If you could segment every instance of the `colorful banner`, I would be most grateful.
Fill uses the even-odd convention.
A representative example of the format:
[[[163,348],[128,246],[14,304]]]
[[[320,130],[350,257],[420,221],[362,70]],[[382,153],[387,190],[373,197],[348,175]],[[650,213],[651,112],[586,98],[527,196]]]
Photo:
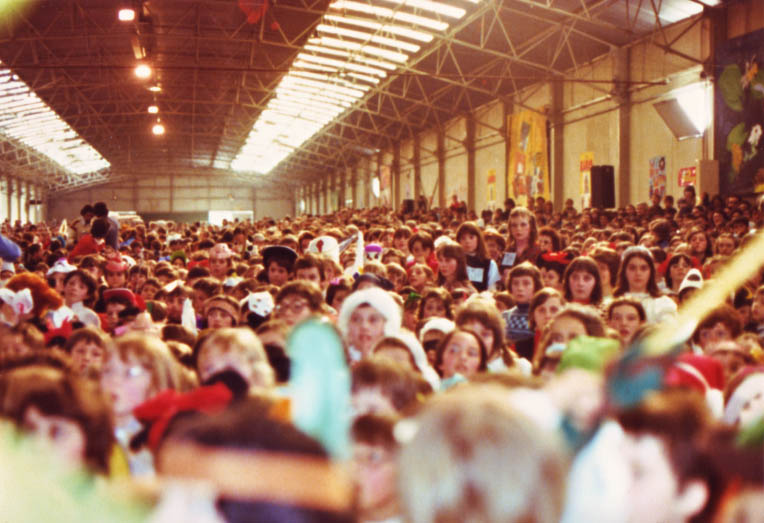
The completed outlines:
[[[496,201],[496,174],[495,169],[490,169],[487,171],[486,186],[486,203],[489,208],[494,208]]]
[[[715,50],[715,71],[718,77],[715,83],[715,103],[714,120],[716,157],[719,161],[719,193],[742,193],[764,191],[764,84],[764,28],[723,42]]]
[[[586,208],[591,206],[591,169],[593,165],[594,156],[594,152],[585,152],[580,155],[580,174],[581,186],[580,188],[582,209]]]
[[[508,159],[507,180],[509,196],[515,200],[516,204],[527,207],[529,198],[541,196],[549,200],[550,185],[549,178],[547,133],[547,120],[545,116],[532,111],[523,111],[508,117],[510,148]]]
[[[688,185],[696,186],[696,178],[697,174],[695,166],[679,169],[678,176],[678,185],[681,187],[690,186]]]
[[[657,193],[662,200],[666,192],[666,167],[665,157],[661,156],[650,158],[649,181],[649,197],[652,198],[655,193]]]

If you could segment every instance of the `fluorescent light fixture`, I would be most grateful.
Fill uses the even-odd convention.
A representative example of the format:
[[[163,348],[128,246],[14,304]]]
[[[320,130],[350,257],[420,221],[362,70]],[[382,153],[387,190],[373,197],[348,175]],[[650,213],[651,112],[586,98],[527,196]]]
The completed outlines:
[[[152,129],[152,133],[157,136],[164,135],[166,130],[164,126],[164,125],[159,122],[158,122],[153,125]]]
[[[134,72],[135,76],[141,79],[145,79],[149,78],[152,74],[152,70],[150,66],[146,64],[140,64],[135,67]]]
[[[376,21],[353,17],[330,15],[325,15],[323,20],[371,29],[374,33],[380,33],[391,34],[401,36],[426,43],[429,43],[433,38],[432,34],[413,30],[402,26],[387,24],[382,24]]]
[[[152,105],[148,107],[148,113],[152,114],[156,114],[160,111],[159,110],[158,106],[154,105]]]
[[[0,98],[4,101],[0,106],[0,133],[20,142],[26,146],[34,149],[69,172],[75,174],[83,174],[100,171],[111,165],[95,149],[86,142],[21,80],[0,62]]]
[[[123,8],[118,11],[118,17],[119,21],[126,22],[130,22],[135,20],[136,13],[134,9],[127,8]]]
[[[710,109],[708,87],[703,83],[698,83],[679,90],[675,93],[677,101],[687,117],[692,123],[697,130],[699,134],[703,134],[710,122]]]
[[[411,54],[419,52],[421,45],[432,42],[438,32],[446,31],[450,25],[442,18],[461,19],[466,13],[465,9],[432,0],[374,0],[374,5],[358,0],[336,0],[329,7],[315,31],[294,61],[290,70],[281,80],[234,160],[230,164],[230,168],[236,171],[260,174],[268,173],[322,129],[355,105],[377,84],[408,61]],[[379,179],[375,179],[372,188],[379,196]],[[463,0],[471,4],[482,0]]]
[[[148,90],[155,93],[160,92],[161,92],[161,87],[157,85],[156,85],[149,87]]]

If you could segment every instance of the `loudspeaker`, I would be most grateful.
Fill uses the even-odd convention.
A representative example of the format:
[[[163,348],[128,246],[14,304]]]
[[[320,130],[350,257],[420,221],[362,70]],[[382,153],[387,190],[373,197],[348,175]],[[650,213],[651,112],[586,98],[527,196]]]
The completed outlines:
[[[415,200],[413,199],[405,199],[402,201],[402,205],[401,209],[403,214],[413,214],[415,210]]]
[[[600,166],[591,166],[591,207],[603,209],[615,207],[614,167],[610,165],[604,165]]]

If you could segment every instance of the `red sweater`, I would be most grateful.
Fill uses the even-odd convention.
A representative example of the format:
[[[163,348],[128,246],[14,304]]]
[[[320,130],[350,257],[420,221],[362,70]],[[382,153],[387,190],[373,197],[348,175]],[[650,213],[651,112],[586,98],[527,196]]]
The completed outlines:
[[[91,234],[85,234],[80,239],[68,256],[68,260],[71,261],[78,256],[82,256],[97,253],[101,251],[103,247],[103,244],[96,241]]]

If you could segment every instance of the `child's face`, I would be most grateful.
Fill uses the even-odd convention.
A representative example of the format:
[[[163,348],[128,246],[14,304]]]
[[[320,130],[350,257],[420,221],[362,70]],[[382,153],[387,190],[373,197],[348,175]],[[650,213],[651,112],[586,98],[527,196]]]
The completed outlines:
[[[431,253],[431,249],[424,248],[421,241],[416,241],[412,243],[412,248],[411,253],[414,258],[420,263],[424,263],[426,259]]]
[[[185,300],[185,296],[178,294],[173,295],[165,296],[164,301],[167,307],[167,317],[172,321],[180,322],[182,315],[183,303]]]
[[[709,352],[712,347],[720,342],[732,340],[732,334],[726,325],[722,322],[718,322],[709,327],[701,329],[698,336],[698,341],[704,352]]]
[[[551,326],[550,339],[551,343],[561,343],[567,345],[569,341],[578,337],[588,335],[585,326],[581,321],[569,316],[563,316],[553,321]]]
[[[431,297],[426,300],[424,304],[422,312],[424,316],[420,319],[427,319],[433,317],[446,317],[446,308],[442,300],[438,298]]]
[[[448,257],[444,257],[438,256],[438,266],[440,274],[444,278],[448,279],[455,278],[458,265],[458,261],[454,258]]]
[[[64,288],[64,281],[66,274],[60,272],[56,272],[51,275],[51,279],[53,280],[54,284],[54,288],[59,294],[63,294]]]
[[[234,326],[234,319],[226,312],[218,308],[210,308],[206,317],[208,328],[212,329],[232,327]]]
[[[353,447],[352,470],[358,508],[360,515],[377,513],[396,503],[397,496],[396,489],[396,475],[395,452],[382,446],[356,443]]]
[[[91,371],[97,372],[101,370],[105,354],[104,349],[101,345],[92,341],[83,339],[75,344],[71,350],[71,357],[74,367],[79,374],[86,374]]]
[[[538,238],[538,245],[542,253],[543,252],[551,252],[553,248],[553,244],[552,240],[549,236],[545,234],[541,234]]]
[[[596,283],[595,277],[587,271],[580,270],[570,273],[569,284],[572,297],[574,301],[586,302],[590,299]]]
[[[140,290],[147,278],[146,275],[140,272],[136,272],[130,276],[129,284],[129,288],[134,292],[138,292],[139,288]]]
[[[408,238],[403,236],[399,236],[394,239],[393,245],[395,249],[402,251],[404,253],[408,253]]]
[[[115,328],[119,326],[119,313],[126,308],[125,304],[113,302],[107,304],[106,307],[107,328],[108,332],[113,332]]]
[[[516,276],[511,279],[510,291],[515,302],[519,304],[525,304],[530,303],[531,300],[535,291],[533,278],[530,276]]]
[[[153,300],[155,296],[159,289],[159,288],[152,284],[145,284],[141,287],[140,296],[146,301]]]
[[[209,267],[211,275],[216,278],[221,279],[225,278],[227,274],[229,266],[227,258],[210,258],[209,263]]]
[[[447,379],[458,373],[468,379],[477,373],[480,365],[481,355],[480,347],[477,340],[473,335],[462,332],[458,332],[452,336],[443,352],[441,368],[443,378]]]
[[[534,309],[534,323],[536,327],[536,330],[540,330],[544,328],[548,322],[562,308],[561,300],[555,296],[549,298],[543,303]]]
[[[612,309],[608,323],[609,326],[617,331],[624,346],[629,344],[633,338],[634,334],[642,323],[637,310],[632,305],[619,305]]]
[[[28,406],[24,413],[22,422],[24,431],[28,434],[51,445],[59,456],[63,457],[68,464],[81,465],[85,463],[86,451],[86,437],[80,425],[72,419],[62,416],[46,415],[35,406]]]
[[[76,303],[81,302],[88,298],[89,291],[88,287],[84,284],[79,276],[72,276],[64,286],[63,296],[67,305],[72,305]]]
[[[542,282],[545,287],[550,287],[562,291],[562,281],[560,277],[559,273],[554,270],[543,267],[540,269]]]
[[[334,295],[332,301],[330,305],[336,310],[334,311],[339,311],[345,298],[350,294],[350,290],[338,290]]]
[[[278,286],[282,286],[288,281],[289,277],[289,273],[286,268],[273,261],[269,265],[267,270],[268,280],[269,283]]]
[[[111,400],[113,411],[116,417],[129,416],[135,407],[141,404],[148,398],[151,392],[151,374],[150,370],[135,360],[130,359],[126,362],[122,361],[119,357],[113,356],[105,363],[101,375],[101,386]]]
[[[760,323],[764,322],[764,292],[760,292],[756,294],[751,307],[751,320],[755,323]]]
[[[196,313],[199,314],[203,313],[205,301],[210,297],[207,293],[200,289],[194,289],[192,297],[192,304]]]
[[[511,236],[515,241],[526,242],[530,239],[531,228],[529,219],[524,216],[515,216],[510,219],[509,225]]]
[[[409,284],[416,288],[419,288],[425,285],[427,280],[427,276],[426,272],[424,268],[419,266],[415,266],[411,268],[409,275]]]
[[[460,326],[459,327],[474,331],[481,339],[486,349],[490,354],[493,348],[495,339],[494,332],[488,326],[477,320],[473,320]]]
[[[320,288],[322,281],[321,283],[320,270],[316,267],[310,267],[304,268],[297,269],[295,275],[295,279],[308,281],[313,283]]]
[[[125,287],[126,281],[126,273],[123,271],[117,272],[105,271],[105,279],[109,288],[121,288]]]
[[[381,339],[384,334],[385,318],[371,306],[363,305],[356,308],[351,315],[348,326],[348,344],[352,346],[366,356],[371,353],[375,344]]]
[[[498,260],[502,253],[498,242],[492,239],[488,239],[485,241],[487,252],[488,250],[488,255],[491,259]]]
[[[283,297],[279,303],[275,306],[276,317],[285,321],[291,327],[308,318],[312,315],[312,311],[306,298],[297,294],[290,294]]]
[[[462,247],[467,254],[472,254],[477,250],[478,244],[478,237],[473,234],[464,232],[459,238],[459,242]]]

